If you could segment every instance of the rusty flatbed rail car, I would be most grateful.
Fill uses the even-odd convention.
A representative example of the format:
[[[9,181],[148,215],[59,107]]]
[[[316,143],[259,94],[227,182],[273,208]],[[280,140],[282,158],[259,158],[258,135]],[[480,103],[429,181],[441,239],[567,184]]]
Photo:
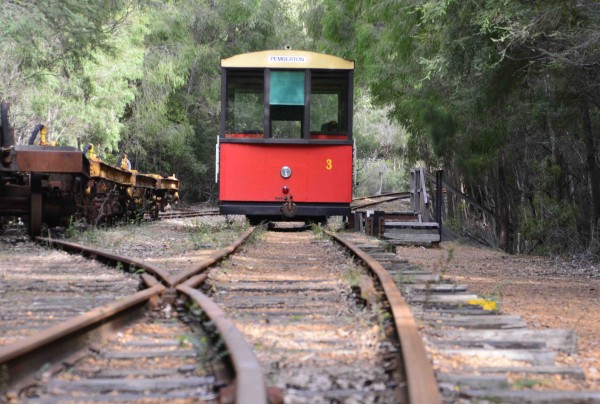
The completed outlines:
[[[1,148],[5,157],[0,172],[2,179],[0,186],[0,214],[14,216],[29,216],[29,230],[31,234],[40,234],[43,219],[55,225],[55,218],[74,214],[77,208],[70,195],[74,193],[83,194],[89,177],[89,162],[81,152],[73,148],[66,147],[36,146],[20,145]]]
[[[85,148],[89,158],[84,153],[72,147],[49,145],[45,138],[45,129],[43,125],[38,125],[32,134],[29,145],[15,145],[13,129],[8,120],[8,104],[2,104],[0,159],[0,216],[24,216],[28,218],[29,232],[32,237],[41,235],[43,222],[49,226],[66,225],[70,217],[85,218],[89,223],[96,224],[122,218],[141,218],[146,212],[153,219],[170,204],[178,200],[179,179],[172,177],[165,177],[153,174],[143,174],[127,168],[113,166],[102,161],[95,156],[91,145]],[[38,145],[33,144],[39,132],[42,136]]]

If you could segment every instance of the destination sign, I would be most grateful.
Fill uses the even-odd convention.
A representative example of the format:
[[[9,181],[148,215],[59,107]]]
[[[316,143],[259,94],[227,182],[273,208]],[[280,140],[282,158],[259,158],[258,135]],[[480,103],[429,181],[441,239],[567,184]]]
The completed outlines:
[[[269,58],[269,63],[306,63],[306,57],[304,56],[278,56],[270,55]]]

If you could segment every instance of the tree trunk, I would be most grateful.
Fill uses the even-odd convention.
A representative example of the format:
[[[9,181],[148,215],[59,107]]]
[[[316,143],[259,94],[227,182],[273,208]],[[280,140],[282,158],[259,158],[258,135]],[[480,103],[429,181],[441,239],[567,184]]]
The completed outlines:
[[[590,192],[592,200],[590,215],[590,235],[592,234],[600,217],[600,168],[596,162],[596,158],[597,140],[594,135],[590,114],[589,105],[587,101],[583,101],[581,106],[582,110],[582,119],[584,139],[587,151],[587,164]]]
[[[450,192],[446,192],[447,204],[447,219],[452,221],[455,217],[455,210],[454,212],[455,207],[454,194]],[[457,188],[458,188],[455,181],[453,181],[452,171],[450,169],[450,164],[445,162],[444,167],[444,172],[448,174],[446,174],[446,183]]]
[[[510,251],[509,235],[510,228],[509,207],[508,188],[506,182],[506,174],[505,170],[506,164],[504,151],[500,150],[500,158],[498,166],[498,187],[497,191],[498,211],[497,210],[498,218],[498,229],[499,247],[508,252]]]

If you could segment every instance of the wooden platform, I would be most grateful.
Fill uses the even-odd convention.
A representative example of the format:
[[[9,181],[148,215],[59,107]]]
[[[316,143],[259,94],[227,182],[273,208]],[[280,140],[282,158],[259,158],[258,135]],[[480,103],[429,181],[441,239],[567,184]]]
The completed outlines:
[[[394,245],[406,245],[431,246],[439,243],[441,239],[439,229],[438,223],[434,222],[408,221],[387,220],[387,217],[382,224],[382,231],[380,231],[380,237],[387,240]]]

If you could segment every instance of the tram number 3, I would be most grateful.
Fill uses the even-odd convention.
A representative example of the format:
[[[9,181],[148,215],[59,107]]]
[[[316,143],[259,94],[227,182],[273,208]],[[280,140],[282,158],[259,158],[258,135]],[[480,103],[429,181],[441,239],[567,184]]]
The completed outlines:
[[[326,170],[332,170],[333,166],[332,161],[331,159],[327,159],[326,162]]]

